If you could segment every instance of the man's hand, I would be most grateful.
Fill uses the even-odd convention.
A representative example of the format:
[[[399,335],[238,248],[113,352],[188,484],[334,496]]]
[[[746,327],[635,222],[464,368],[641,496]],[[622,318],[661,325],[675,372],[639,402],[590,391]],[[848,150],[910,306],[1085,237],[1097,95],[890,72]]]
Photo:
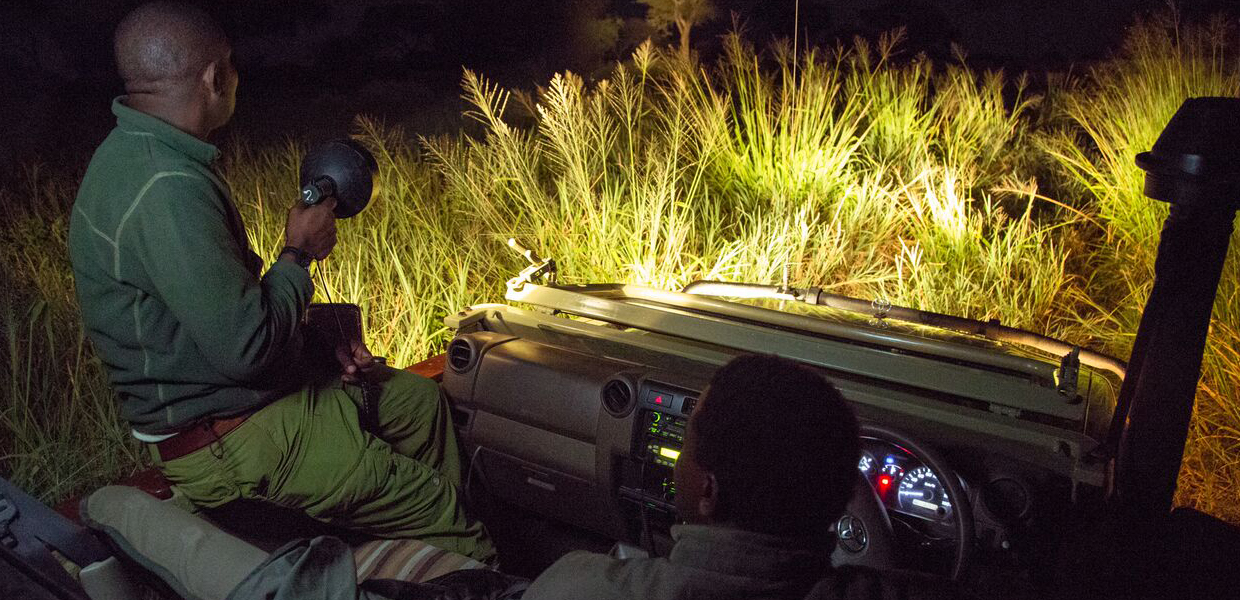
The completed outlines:
[[[367,374],[374,370],[378,363],[362,341],[356,340],[336,347],[336,356],[342,368],[342,380],[349,383],[356,383]]]
[[[307,206],[298,200],[288,213],[285,237],[286,245],[295,247],[308,253],[318,260],[322,260],[328,256],[336,243],[336,220],[333,212],[336,202],[335,198],[330,198],[313,206]]]

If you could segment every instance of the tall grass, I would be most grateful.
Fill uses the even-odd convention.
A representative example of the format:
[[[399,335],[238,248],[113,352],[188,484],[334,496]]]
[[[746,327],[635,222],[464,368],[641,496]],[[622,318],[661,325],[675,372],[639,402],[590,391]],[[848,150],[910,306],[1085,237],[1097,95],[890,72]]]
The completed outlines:
[[[558,75],[535,95],[509,92],[468,71],[461,82],[474,124],[467,134],[416,139],[362,119],[356,137],[377,153],[379,193],[368,210],[340,225],[342,241],[318,274],[319,298],[360,303],[372,349],[402,366],[439,350],[448,338],[441,318],[472,303],[501,300],[504,281],[522,265],[501,243],[512,236],[558,260],[565,280],[631,282],[673,289],[700,278],[808,285],[1057,334],[1126,356],[1147,285],[1160,213],[1157,203],[1143,199],[1131,155],[1146,148],[1187,94],[1236,94],[1236,67],[1223,29],[1147,23],[1134,28],[1124,54],[1070,82],[1033,93],[1026,77],[972,70],[961,56],[947,65],[900,53],[901,33],[836,48],[800,51],[779,43],[762,52],[731,36],[717,65],[700,65],[645,45],[603,80],[588,83],[570,73]],[[4,388],[20,399],[4,412],[3,470],[49,499],[92,483],[61,467],[58,486],[32,474],[45,449],[83,435],[73,423],[96,424],[98,446],[112,449],[102,475],[136,460],[112,411],[113,399],[76,326],[63,246],[64,219],[74,181],[43,179],[37,187],[4,191],[39,222],[4,223],[5,257],[21,290],[4,314],[9,350]],[[1179,500],[1240,522],[1240,510],[1220,501],[1240,489],[1233,461],[1239,418],[1235,384],[1240,370],[1234,302],[1239,274],[1233,260],[1228,267]],[[296,187],[299,144],[258,147],[241,141],[230,144],[223,167],[258,252],[270,259],[279,247],[285,213]],[[60,308],[50,334],[43,334],[44,312],[31,312],[41,299]],[[46,423],[47,414],[78,414],[70,424]],[[69,452],[64,465],[85,465],[92,455]],[[14,348],[34,344],[48,347],[38,356]],[[30,229],[51,233],[26,241]]]
[[[1167,205],[1143,197],[1144,173],[1134,164],[1134,154],[1150,149],[1164,126],[1185,99],[1195,96],[1240,96],[1240,49],[1233,26],[1219,17],[1201,27],[1184,27],[1173,13],[1134,26],[1119,57],[1090,68],[1087,77],[1064,90],[1059,110],[1067,123],[1062,129],[1044,134],[1040,144],[1070,178],[1086,191],[1105,233],[1090,250],[1097,269],[1083,292],[1108,308],[1096,318],[1081,320],[1080,332],[1103,341],[1106,349],[1124,356],[1129,351],[1142,308],[1152,286],[1154,257]],[[1240,353],[1240,262],[1240,233],[1234,239],[1216,299],[1195,414],[1181,472],[1177,501],[1240,522],[1240,506],[1236,501],[1240,488]]]
[[[30,167],[22,178],[23,185],[0,191],[0,203],[7,207],[5,226],[0,228],[0,264],[4,273],[0,282],[0,395],[0,474],[47,499],[56,499],[88,486],[99,485],[126,473],[139,460],[138,449],[119,419],[117,405],[101,363],[84,338],[73,293],[66,248],[69,202],[76,181],[72,175],[45,172]]]

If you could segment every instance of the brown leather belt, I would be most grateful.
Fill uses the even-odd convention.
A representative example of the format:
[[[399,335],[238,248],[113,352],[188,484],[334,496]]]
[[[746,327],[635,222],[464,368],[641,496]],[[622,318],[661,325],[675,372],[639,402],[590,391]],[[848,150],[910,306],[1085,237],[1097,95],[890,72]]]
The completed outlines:
[[[238,416],[204,422],[182,431],[172,437],[155,444],[161,461],[167,462],[187,455],[210,445],[237,427],[254,413],[249,412]]]

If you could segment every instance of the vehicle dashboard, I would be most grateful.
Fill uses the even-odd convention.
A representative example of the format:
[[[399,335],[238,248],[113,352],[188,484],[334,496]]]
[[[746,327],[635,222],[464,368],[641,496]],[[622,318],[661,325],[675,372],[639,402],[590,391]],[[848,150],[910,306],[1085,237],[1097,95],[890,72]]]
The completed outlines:
[[[471,459],[469,482],[499,499],[554,520],[629,544],[667,548],[669,527],[676,522],[672,469],[681,449],[688,420],[715,368],[747,350],[718,346],[587,319],[574,319],[506,305],[485,305],[447,319],[458,334],[449,345],[442,387],[452,404],[463,443]],[[938,478],[957,477],[970,500],[980,558],[991,564],[1015,566],[1037,550],[1042,535],[1074,500],[1101,494],[1102,467],[1088,462],[1086,438],[1038,423],[1016,422],[1010,414],[976,410],[944,402],[932,393],[833,369],[828,365],[812,365],[833,381],[861,419],[898,430],[942,454],[952,473],[935,473],[911,452],[887,439],[864,438],[858,468],[886,508],[897,538],[908,557],[906,567],[942,572],[953,540],[955,507]],[[753,410],[779,410],[778,406],[760,405]]]

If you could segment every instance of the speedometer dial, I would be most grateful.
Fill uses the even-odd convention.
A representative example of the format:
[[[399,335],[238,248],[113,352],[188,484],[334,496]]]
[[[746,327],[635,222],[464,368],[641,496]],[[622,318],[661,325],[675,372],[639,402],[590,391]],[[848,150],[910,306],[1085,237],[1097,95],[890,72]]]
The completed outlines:
[[[945,518],[951,515],[951,504],[945,490],[936,476],[925,466],[920,466],[908,472],[900,482],[898,490],[898,501],[901,509],[912,514],[933,518]]]

